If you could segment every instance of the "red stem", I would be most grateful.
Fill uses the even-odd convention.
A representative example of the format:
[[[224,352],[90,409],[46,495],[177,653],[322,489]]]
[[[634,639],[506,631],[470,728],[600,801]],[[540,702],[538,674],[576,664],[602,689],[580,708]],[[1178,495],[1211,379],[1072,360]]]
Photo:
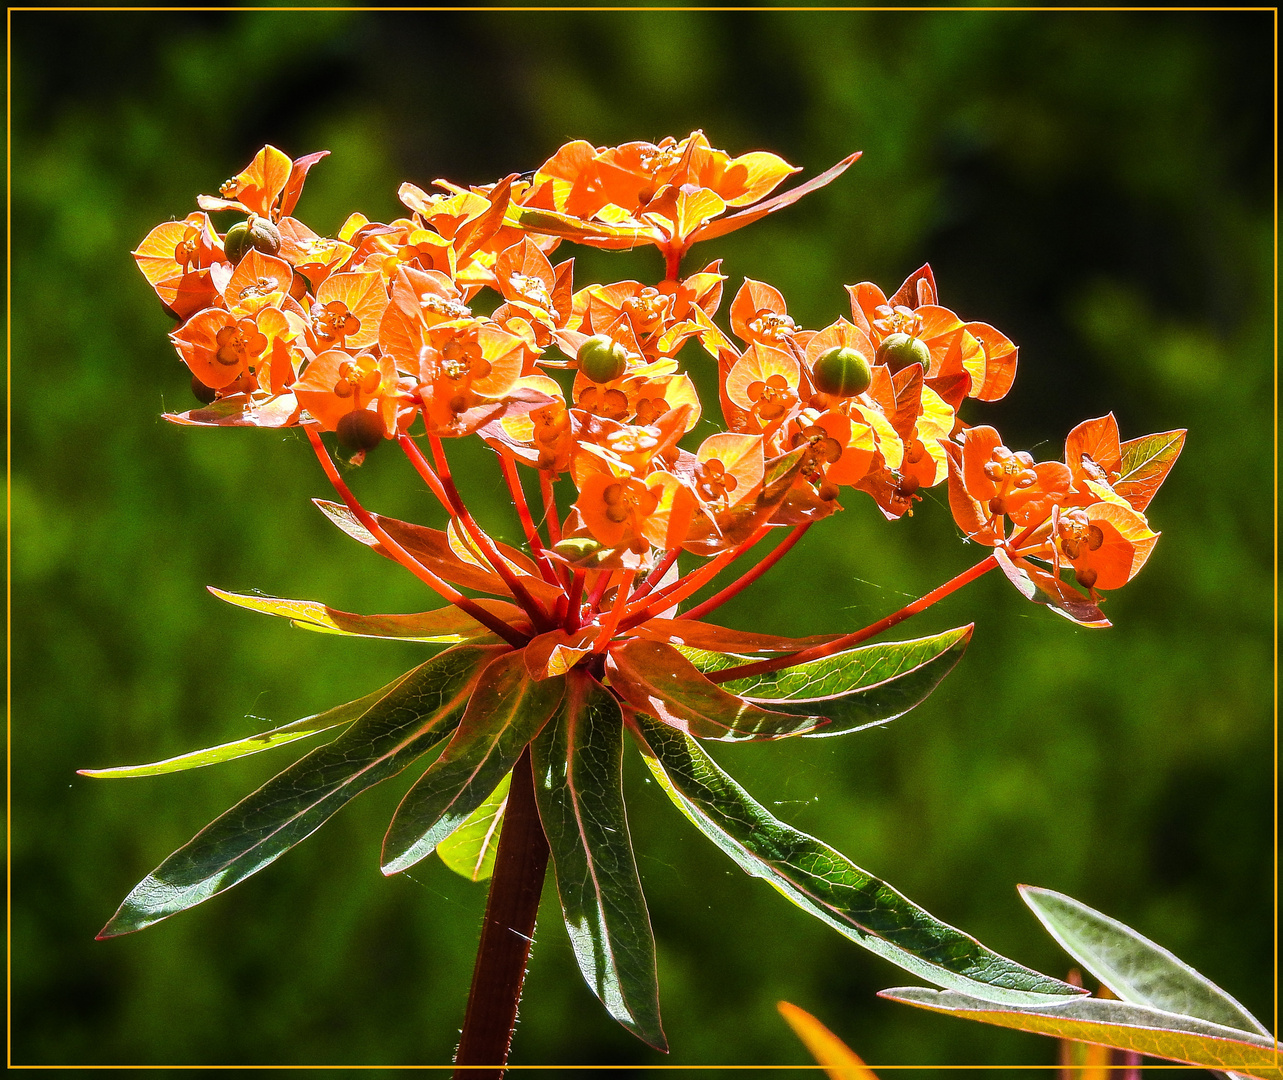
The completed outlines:
[[[810,522],[797,526],[781,543],[741,577],[707,600],[684,614],[685,619],[699,619],[732,598],[763,575],[795,545],[810,527]]]
[[[545,509],[545,521],[548,531],[550,545],[554,545],[562,539],[560,525],[552,482],[546,470],[538,470],[541,494]]]
[[[533,521],[521,481],[514,461],[505,454],[500,453],[499,457],[502,470],[526,537],[543,579],[550,584],[562,585],[556,569],[546,556],[544,546]]]
[[[430,443],[439,478],[454,513],[482,554],[502,579],[519,604],[523,607],[541,632],[549,629],[547,611],[531,594],[498,552],[490,538],[477,524],[463,502],[452,477],[444,450],[438,437],[430,435]],[[412,441],[406,439],[403,447],[416,469],[433,471]]]
[[[501,1080],[508,1057],[528,961],[549,854],[536,805],[530,751],[528,746],[514,767],[460,1042],[455,1058],[455,1080]],[[462,1066],[490,1066],[475,1069]]]
[[[634,606],[625,615],[620,625],[621,630],[629,629],[675,605],[707,584],[725,567],[739,558],[766,535],[769,527],[761,526],[749,538],[736,547],[721,553],[704,566],[694,571],[685,578],[661,590],[648,602]]]
[[[826,644],[787,655],[706,674],[706,678],[715,683],[720,683],[755,676],[833,655],[879,634],[902,621],[925,610],[940,600],[999,565],[996,558],[991,555],[979,563],[894,613],[862,629],[834,640]]]
[[[592,652],[603,652],[609,644],[615,633],[625,608],[628,602],[628,595],[635,573],[634,571],[626,571],[623,576],[618,588],[616,600],[606,619],[602,624],[602,628]]]
[[[680,547],[667,552],[646,576],[639,586],[632,593],[630,600],[634,602],[647,595],[655,588],[677,559],[680,553]]]
[[[371,514],[362,507],[340,476],[314,425],[302,425],[328,479],[347,507],[361,523],[398,562],[445,599],[497,634],[516,648],[522,648],[526,642],[525,636],[435,575],[392,539]]]
[[[579,628],[580,624],[581,605],[586,577],[586,572],[577,570],[573,575],[567,601],[565,616],[564,628],[568,633],[572,633]]]
[[[417,446],[408,435],[401,433],[398,437],[398,442],[403,451],[432,493],[448,514],[454,514],[448,496],[439,479],[433,471]]]

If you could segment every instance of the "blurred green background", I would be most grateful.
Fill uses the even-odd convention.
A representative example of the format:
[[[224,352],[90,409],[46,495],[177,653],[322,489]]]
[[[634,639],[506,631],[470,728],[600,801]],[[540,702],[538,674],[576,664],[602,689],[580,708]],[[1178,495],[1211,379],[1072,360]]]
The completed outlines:
[[[375,789],[281,861],[227,894],[141,934],[98,944],[92,938],[130,888],[171,850],[290,760],[270,754],[216,769],[135,781],[87,781],[74,769],[149,760],[241,736],[363,694],[417,661],[413,646],[316,636],[218,603],[204,585],[314,599],[365,612],[431,607],[409,576],[346,540],[308,504],[329,492],[303,440],[286,432],[179,430],[159,413],[189,407],[188,378],[164,336],[170,327],[128,253],[157,221],[182,216],[269,141],[293,155],[331,149],[308,183],[299,215],[329,233],[354,209],[388,221],[400,181],[480,183],[535,166],[571,137],[605,144],[701,129],[730,153],[770,148],[813,175],[856,148],[866,156],[835,184],[771,219],[697,250],[691,261],[723,257],[729,298],[745,275],[776,283],[801,324],[820,327],[848,310],[842,284],[872,279],[888,290],[929,259],[948,307],[999,327],[1021,346],[1021,372],[1007,401],[966,412],[1042,458],[1057,458],[1071,425],[1113,409],[1125,437],[1188,426],[1188,447],[1149,516],[1165,534],[1143,574],[1106,604],[1114,630],[1080,631],[988,576],[904,629],[906,637],[975,620],[971,653],[927,704],[885,729],[847,738],[716,748],[716,756],[766,805],[1000,951],[1054,974],[1068,965],[1015,895],[1018,881],[1064,890],[1152,936],[1272,1020],[1272,25],[1270,13],[636,13],[13,13],[12,18],[12,526],[13,556],[12,1051],[14,1064],[407,1064],[448,1062],[461,1021],[485,893],[431,861],[391,881],[376,869],[380,836],[411,774]],[[774,1011],[780,997],[812,1010],[872,1063],[1050,1064],[1054,1044],[879,1002],[876,990],[910,981],[746,877],[679,817],[631,757],[627,778],[634,836],[658,942],[662,1003],[674,1064],[799,1063],[809,1060]],[[911,519],[889,525],[863,496],[811,533],[778,571],[724,609],[727,624],[801,634],[858,627],[972,563],[938,488]],[[663,1062],[607,1017],[580,980],[548,888],[513,1057],[523,1063]],[[437,525],[441,514],[393,453],[376,453],[352,482],[371,508]],[[513,538],[516,524],[489,454],[459,445],[456,460],[485,523]],[[579,280],[662,274],[653,253],[613,258],[570,248]]]

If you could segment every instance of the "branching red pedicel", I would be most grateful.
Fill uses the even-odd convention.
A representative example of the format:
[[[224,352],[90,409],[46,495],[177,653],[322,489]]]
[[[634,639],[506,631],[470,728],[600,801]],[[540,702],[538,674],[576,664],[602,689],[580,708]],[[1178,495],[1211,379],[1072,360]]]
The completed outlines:
[[[177,327],[170,335],[201,406],[166,418],[190,426],[301,427],[341,501],[318,505],[346,534],[405,567],[448,605],[409,615],[353,615],[318,603],[216,592],[224,600],[325,632],[419,641],[438,650],[412,671],[360,700],[251,738],[150,765],[86,771],[93,776],[140,776],[226,761],[322,732],[337,732],[164,861],[130,894],[101,936],[132,932],[207,899],[278,858],[364,788],[420,764],[383,842],[383,872],[396,874],[435,852],[455,871],[493,882],[457,1063],[467,1076],[499,1075],[506,1062],[529,949],[508,947],[511,931],[529,938],[550,856],[570,938],[587,983],[620,1024],[663,1051],[653,937],[629,836],[620,771],[625,731],[681,812],[738,863],[855,942],[936,985],[999,1003],[1043,1005],[1080,990],[1005,959],[935,918],[824,844],[772,817],[702,751],[700,742],[832,736],[890,722],[925,699],[963,654],[972,626],[910,641],[865,643],[998,565],[1023,594],[1086,626],[1107,626],[1100,602],[1139,571],[1157,541],[1144,512],[1182,447],[1183,431],[1121,441],[1113,416],[1084,421],[1067,436],[1064,462],[1037,462],[961,415],[1009,391],[1018,350],[1000,331],[944,308],[927,265],[889,296],[870,282],[846,286],[850,313],[817,330],[797,326],[776,287],[746,278],[719,324],[725,278],[717,260],[683,276],[688,249],[776,212],[839,176],[859,155],[779,194],[796,169],[766,151],[729,157],[699,133],[605,148],[572,141],[532,173],[480,186],[400,187],[407,216],[382,224],[355,213],[328,239],[292,215],[317,153],[293,161],[270,145],[186,219],[158,225],[133,254]],[[964,536],[993,550],[985,559],[904,608],[850,633],[797,639],[728,629],[702,620],[780,561],[811,527],[866,494],[889,522],[911,514],[924,489],[942,485]],[[325,444],[330,435],[351,471],[385,441],[400,448],[449,518],[444,531],[380,516],[360,504]],[[448,464],[447,441],[479,437],[495,452],[527,550],[502,544],[483,529]],[[656,246],[664,273],[653,285],[629,280],[573,285],[574,260],[550,261],[563,241],[607,249]],[[690,442],[704,410],[685,363],[715,364],[724,431]],[[568,477],[576,496],[559,504],[557,481]],[[683,615],[679,606],[719,582],[720,586]],[[209,213],[239,215],[221,234]]]

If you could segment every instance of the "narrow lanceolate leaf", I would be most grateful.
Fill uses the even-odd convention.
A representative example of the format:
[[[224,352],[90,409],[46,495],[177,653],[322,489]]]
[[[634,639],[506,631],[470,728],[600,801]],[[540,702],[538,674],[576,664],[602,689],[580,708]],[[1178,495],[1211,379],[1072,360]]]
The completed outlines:
[[[1115,492],[1128,501],[1135,510],[1142,513],[1161,485],[1182,450],[1186,433],[1183,429],[1149,435],[1122,443],[1120,475],[1112,485]]]
[[[494,791],[465,821],[456,831],[437,846],[436,853],[447,867],[473,882],[489,879],[492,875],[511,781],[510,772],[500,782]]]
[[[1268,1037],[1270,1031],[1227,993],[1165,949],[1125,925],[1062,893],[1021,885],[1021,896],[1056,940],[1078,962],[1123,1001],[1190,1017]]]
[[[818,1063],[823,1066],[832,1080],[877,1080],[876,1076],[849,1047],[808,1012],[788,1002],[780,1001],[777,1006],[778,1010]]]
[[[167,859],[132,891],[98,937],[110,937],[138,930],[202,902],[260,870],[321,826],[333,813],[366,789],[400,771],[446,736],[458,722],[482,666],[499,652],[497,647],[461,646],[449,649],[413,671],[337,739],[314,750],[218,818]]]
[[[1265,1080],[1283,1080],[1283,1057],[1269,1036],[1259,1036],[1189,1017],[1114,1000],[1083,998],[1043,1008],[1024,1008],[1000,1005],[962,994],[909,987],[882,991],[879,996],[939,1012],[1004,1027],[1104,1045],[1212,1069],[1229,1070]]]
[[[665,641],[676,646],[718,653],[793,652],[828,643],[840,635],[819,635],[802,638],[790,638],[771,634],[734,630],[695,620],[653,618],[631,630],[631,635],[656,640]]]
[[[774,738],[811,731],[826,721],[823,716],[774,711],[741,699],[713,684],[673,647],[660,642],[635,639],[610,652],[608,668],[611,685],[629,705],[696,737],[729,741]]]
[[[961,658],[971,638],[972,624],[927,638],[867,646],[751,678],[720,683],[725,689],[749,701],[783,712],[824,714],[831,722],[808,736],[827,737],[883,724],[904,714],[925,700]]]
[[[452,644],[485,636],[491,632],[458,608],[450,605],[427,612],[407,614],[361,615],[341,611],[318,602],[233,593],[208,586],[208,590],[215,596],[233,605],[265,614],[288,618],[296,627],[330,634],[397,639],[430,643]],[[513,622],[523,615],[514,605],[498,601],[482,599],[476,602],[506,621]]]
[[[122,766],[98,770],[78,770],[78,774],[98,778],[120,778],[156,775],[187,770],[220,763],[264,751],[356,720],[410,676],[404,675],[382,688],[361,698],[326,711],[243,739],[144,765]]]
[[[566,925],[582,974],[612,1016],[649,1045],[661,1050],[668,1049],[660,1020],[654,939],[631,844],[622,791],[622,713],[614,697],[598,683],[580,673],[572,672],[564,701],[554,724],[531,746],[538,808],[549,846]]]
[[[383,843],[382,871],[390,875],[404,870],[431,854],[439,843],[458,829],[491,793],[556,710],[565,690],[564,676],[535,681],[528,672],[523,650],[500,655],[482,672],[456,732],[444,751],[407,793],[393,817]]]
[[[788,899],[866,949],[932,983],[1002,1003],[1045,1005],[1083,991],[1002,957],[960,931],[940,921],[830,847],[773,817],[713,762],[693,740],[670,727],[638,715],[635,726],[646,762],[661,786],[686,817],[749,874],[765,879]]]

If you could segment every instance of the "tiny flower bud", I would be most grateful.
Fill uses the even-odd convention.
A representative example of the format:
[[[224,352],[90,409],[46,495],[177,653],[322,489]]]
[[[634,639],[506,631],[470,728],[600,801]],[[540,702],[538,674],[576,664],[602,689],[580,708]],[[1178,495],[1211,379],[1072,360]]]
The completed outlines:
[[[279,252],[281,245],[281,238],[276,226],[266,219],[252,215],[249,220],[234,225],[228,231],[224,239],[224,250],[230,262],[237,265],[252,248],[264,254],[274,256]]]
[[[822,354],[815,362],[811,375],[814,386],[821,393],[844,398],[856,396],[868,389],[872,380],[872,372],[867,359],[853,348],[839,347]]]
[[[588,379],[598,383],[608,383],[620,377],[625,371],[627,364],[627,351],[623,346],[615,342],[608,335],[597,335],[587,339],[579,349],[577,355],[580,370]]]
[[[337,422],[336,433],[339,443],[347,449],[353,451],[367,451],[374,448],[383,439],[383,422],[376,412],[362,409],[347,413]]]
[[[928,345],[921,339],[902,333],[894,333],[887,336],[878,348],[876,356],[877,364],[886,364],[891,372],[895,373],[915,363],[921,364],[926,369],[930,368],[931,354]]]

